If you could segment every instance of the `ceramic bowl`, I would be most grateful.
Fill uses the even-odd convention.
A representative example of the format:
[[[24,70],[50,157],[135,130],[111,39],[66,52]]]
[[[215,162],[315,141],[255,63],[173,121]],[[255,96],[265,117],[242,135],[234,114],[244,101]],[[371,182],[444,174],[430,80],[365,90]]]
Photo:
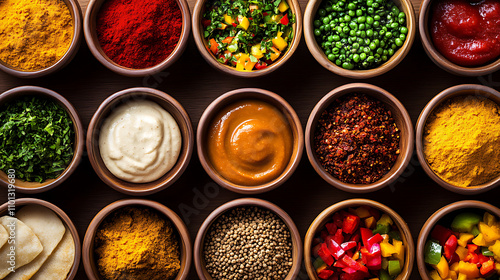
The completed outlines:
[[[421,40],[425,51],[429,57],[436,65],[450,73],[463,76],[480,76],[489,74],[499,70],[500,68],[500,57],[486,65],[474,67],[467,67],[458,65],[445,58],[435,47],[431,38],[430,31],[430,25],[431,11],[433,0],[423,0],[420,5],[419,22],[419,27],[418,25]]]
[[[157,211],[171,221],[175,228],[179,237],[181,266],[178,274],[175,280],[182,280],[187,279],[192,260],[192,247],[188,230],[181,218],[173,211],[164,205],[154,201],[141,199],[123,199],[110,204],[101,210],[93,219],[89,225],[86,232],[83,243],[83,250],[82,255],[83,263],[87,277],[91,280],[104,280],[98,271],[94,254],[94,240],[101,223],[105,220],[107,216],[124,207],[133,206],[150,208]]]
[[[205,10],[205,6],[208,0],[197,0],[193,13],[192,23],[193,29],[193,34],[195,41],[197,47],[204,59],[213,67],[221,72],[240,77],[249,78],[263,76],[276,70],[288,61],[299,45],[302,33],[302,13],[298,0],[286,0],[295,15],[296,21],[293,25],[294,33],[293,39],[286,52],[286,53],[268,67],[262,70],[246,71],[237,71],[235,67],[228,66],[218,62],[215,56],[207,48],[208,43],[204,37],[204,29],[201,22],[203,18],[203,14]]]
[[[405,255],[404,266],[400,274],[394,280],[409,280],[413,266],[415,249],[411,233],[408,226],[401,216],[397,214],[394,210],[385,205],[375,201],[366,199],[350,199],[335,204],[322,211],[315,219],[310,226],[306,234],[304,242],[304,260],[306,269],[310,279],[316,280],[320,280],[313,265],[313,257],[311,253],[313,246],[313,240],[317,234],[332,217],[334,213],[347,208],[363,206],[368,206],[377,209],[386,214],[392,219],[399,229],[405,250]]]
[[[303,136],[302,127],[299,119],[292,107],[282,98],[276,94],[266,90],[254,88],[242,88],[225,93],[211,103],[205,110],[199,122],[197,132],[197,148],[199,158],[203,167],[208,174],[216,183],[225,188],[238,193],[247,194],[255,194],[269,191],[279,186],[289,179],[297,167],[300,161],[303,149]],[[215,169],[208,156],[207,146],[210,126],[216,115],[227,106],[233,103],[242,100],[260,100],[268,103],[276,107],[286,118],[291,128],[293,139],[293,151],[289,162],[287,166],[280,176],[270,182],[254,186],[247,186],[234,183],[221,176]]]
[[[51,90],[44,88],[32,86],[22,86],[6,91],[0,95],[0,106],[24,96],[38,96],[52,100],[66,110],[72,121],[75,134],[74,145],[74,154],[72,159],[67,168],[56,179],[49,179],[41,183],[35,182],[27,182],[23,181],[17,177],[12,179],[15,175],[15,170],[7,171],[8,174],[0,170],[0,186],[8,187],[14,184],[18,192],[31,194],[43,192],[51,189],[57,186],[66,180],[75,170],[79,165],[83,152],[84,143],[83,128],[78,113],[69,101],[59,94]]]
[[[469,195],[482,193],[494,188],[500,184],[500,174],[498,177],[491,181],[481,185],[468,187],[462,187],[453,185],[443,180],[435,174],[428,163],[424,154],[423,141],[425,127],[427,120],[434,110],[440,106],[444,101],[457,96],[470,95],[488,98],[498,104],[500,104],[500,92],[488,87],[482,85],[468,84],[464,84],[451,87],[441,92],[437,95],[425,106],[418,119],[416,127],[416,149],[419,161],[422,167],[429,177],[445,189],[461,194],[469,194]]]
[[[284,280],[293,280],[298,276],[301,268],[302,256],[302,243],[299,232],[290,216],[283,210],[274,204],[264,200],[253,198],[241,198],[225,203],[216,209],[206,218],[197,234],[194,249],[194,261],[199,279],[204,280],[213,280],[206,268],[205,261],[203,255],[204,240],[212,224],[223,214],[235,208],[244,207],[258,207],[270,211],[278,216],[285,224],[288,228],[291,234],[292,244],[292,258],[293,260],[292,267]]]
[[[315,18],[318,10],[322,2],[327,0],[310,0],[307,5],[304,15],[304,35],[307,46],[309,50],[318,63],[328,70],[338,75],[354,79],[365,79],[375,77],[383,74],[389,71],[398,65],[403,60],[410,50],[414,40],[417,27],[416,26],[416,19],[414,10],[410,0],[394,0],[395,5],[406,14],[406,26],[408,29],[407,37],[404,43],[394,54],[390,59],[376,68],[365,70],[348,70],[338,66],[333,62],[328,59],[321,47],[317,42],[314,33],[315,28],[313,24]]]
[[[168,94],[152,88],[129,88],[109,96],[99,107],[92,117],[87,133],[87,148],[89,159],[93,168],[102,181],[114,189],[123,193],[130,195],[147,195],[155,193],[164,189],[173,184],[182,174],[188,166],[192,154],[194,143],[194,134],[189,116],[181,104]],[[111,173],[105,165],[100,154],[99,143],[100,130],[104,121],[112,112],[116,107],[129,102],[138,101],[141,100],[149,100],[155,102],[169,112],[178,124],[182,138],[182,147],[176,164],[165,174],[157,180],[147,183],[133,183],[120,179]]]
[[[73,21],[73,37],[70,45],[68,49],[64,55],[54,64],[46,68],[34,71],[30,71],[14,68],[1,61],[0,62],[0,69],[9,74],[21,78],[37,78],[51,74],[60,70],[70,63],[78,51],[81,42],[82,26],[82,14],[80,6],[78,0],[63,0],[64,2],[69,8]]]
[[[96,27],[96,19],[101,7],[106,0],[90,0],[85,14],[84,23],[84,35],[90,50],[94,56],[99,62],[112,71],[121,75],[132,77],[142,77],[158,73],[166,69],[175,63],[180,58],[188,43],[189,35],[191,28],[191,18],[188,4],[186,0],[176,0],[182,14],[182,28],[179,40],[173,52],[162,62],[152,67],[141,69],[135,69],[122,66],[112,61],[104,52],[101,47],[97,36]]]
[[[51,210],[60,218],[62,222],[65,226],[67,230],[69,230],[73,238],[75,246],[75,255],[73,264],[65,280],[70,280],[74,279],[77,273],[80,261],[81,255],[81,247],[80,240],[77,229],[71,220],[63,210],[53,204],[43,200],[32,198],[22,198],[14,200],[10,200],[0,206],[0,217],[6,215],[10,215],[7,213],[11,210],[11,206],[15,208],[15,211],[19,211],[23,206],[30,205],[37,205],[45,207]]]
[[[471,200],[465,200],[463,201],[459,201],[448,205],[438,210],[432,215],[428,219],[423,226],[418,237],[417,246],[417,261],[419,274],[423,280],[432,280],[430,273],[424,260],[425,244],[432,230],[437,223],[441,221],[449,221],[450,225],[454,215],[455,215],[466,210],[471,210],[478,213],[482,216],[486,210],[497,217],[500,217],[500,209],[490,204],[481,201]]]
[[[409,163],[413,152],[414,140],[414,135],[413,126],[409,115],[404,106],[398,100],[398,99],[383,89],[373,85],[361,83],[352,83],[336,88],[330,92],[317,103],[310,115],[307,123],[305,135],[305,141],[306,149],[309,160],[316,171],[322,178],[330,184],[342,190],[354,193],[364,193],[378,190],[396,181],[398,177],[402,174]],[[314,136],[318,120],[325,109],[336,99],[347,94],[352,94],[355,93],[362,93],[379,100],[390,110],[397,126],[400,131],[400,153],[396,161],[390,171],[377,181],[370,184],[353,184],[345,183],[339,180],[326,171],[320,163],[314,150]]]

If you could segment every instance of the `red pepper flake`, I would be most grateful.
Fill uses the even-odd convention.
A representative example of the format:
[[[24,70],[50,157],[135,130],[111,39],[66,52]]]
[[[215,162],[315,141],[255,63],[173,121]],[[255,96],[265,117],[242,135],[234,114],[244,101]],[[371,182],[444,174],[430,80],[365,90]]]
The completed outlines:
[[[375,182],[385,175],[393,166],[400,152],[399,147],[400,132],[393,118],[390,110],[386,109],[382,102],[361,94],[353,94],[335,100],[321,115],[314,136],[314,149],[320,162],[327,172],[342,182],[356,184],[369,184]]]

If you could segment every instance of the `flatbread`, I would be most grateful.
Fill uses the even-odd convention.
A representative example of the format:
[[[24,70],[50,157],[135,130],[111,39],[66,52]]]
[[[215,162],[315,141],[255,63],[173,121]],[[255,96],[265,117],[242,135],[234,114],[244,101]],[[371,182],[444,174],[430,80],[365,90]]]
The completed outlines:
[[[66,278],[70,270],[73,265],[75,257],[75,244],[71,232],[67,229],[61,241],[52,254],[45,262],[35,275],[30,280],[61,280]]]
[[[21,221],[16,218],[8,216],[0,217],[0,223],[4,229],[6,229],[8,233],[10,228],[6,227],[14,221],[16,225],[16,229],[15,244],[5,244],[0,250],[0,279],[4,279],[11,271],[8,269],[12,266],[8,263],[9,259],[10,247],[16,246],[15,265],[16,272],[18,268],[19,268],[35,259],[43,250],[42,243],[31,229]]]
[[[17,218],[30,227],[39,239],[43,246],[43,251],[30,263],[12,273],[5,278],[7,280],[25,280],[29,279],[37,272],[60,242],[65,232],[65,227],[61,220],[54,212],[47,208],[39,205],[29,205],[24,207],[16,214]]]
[[[1,248],[7,243],[8,237],[9,236],[7,230],[2,226],[0,226],[0,248]]]

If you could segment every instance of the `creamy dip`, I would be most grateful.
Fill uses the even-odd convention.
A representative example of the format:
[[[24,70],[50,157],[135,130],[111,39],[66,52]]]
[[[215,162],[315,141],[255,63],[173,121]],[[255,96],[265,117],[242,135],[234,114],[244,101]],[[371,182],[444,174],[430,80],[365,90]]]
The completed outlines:
[[[101,156],[106,166],[112,174],[123,180],[135,183],[144,183],[153,181],[159,178],[169,171],[175,164],[179,155],[182,143],[181,133],[177,123],[169,113],[153,101],[141,100],[124,104],[116,108],[104,122],[100,132],[99,143]]]

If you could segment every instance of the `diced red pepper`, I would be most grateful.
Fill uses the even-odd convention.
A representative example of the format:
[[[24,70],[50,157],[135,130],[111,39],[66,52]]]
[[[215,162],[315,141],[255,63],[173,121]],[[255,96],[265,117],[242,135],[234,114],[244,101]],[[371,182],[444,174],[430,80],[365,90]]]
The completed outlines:
[[[345,251],[351,250],[352,249],[356,247],[357,243],[354,241],[347,241],[349,242],[345,242],[341,244],[341,248]]]
[[[454,252],[451,258],[448,262],[449,266],[453,265],[452,264],[460,261],[460,258],[458,254]]]
[[[252,17],[248,17],[249,20],[253,20],[253,18]]]
[[[359,227],[360,219],[358,216],[351,214],[347,214],[343,221],[343,223],[342,228],[345,233],[350,234],[354,233],[358,228]]]
[[[445,256],[447,260],[451,260],[452,257],[458,245],[458,241],[455,235],[450,235],[446,242],[445,241],[444,250],[444,256]]]
[[[329,235],[327,231],[326,230],[322,230],[320,233],[320,236],[323,241],[324,241],[326,240],[328,235]]]
[[[213,38],[209,40],[210,48],[210,50],[214,55],[218,53],[218,44],[215,40],[215,38],[214,40]]]
[[[284,25],[288,25],[289,21],[288,16],[288,14],[286,14],[281,18],[280,23]]]
[[[352,251],[347,251],[345,254],[350,257],[352,258],[354,254],[354,252]]]
[[[338,228],[342,228],[343,224],[343,218],[341,214],[339,213],[341,212],[336,212],[333,217],[333,221],[336,225]]]
[[[356,271],[363,270],[363,268],[364,266],[354,260],[350,257],[346,255],[344,255],[342,259],[342,261],[348,265],[348,266]]]
[[[333,256],[331,254],[327,247],[326,243],[322,243],[321,247],[318,252],[319,257],[329,266],[331,266],[334,262]]]
[[[344,242],[344,237],[342,231],[342,229],[338,228],[333,238],[334,239],[336,243],[340,244]]]
[[[449,229],[444,227],[445,226],[437,225],[436,225],[432,231],[431,233],[431,237],[439,242],[441,246],[444,246],[449,237],[454,233]]]
[[[354,273],[358,270],[356,270],[350,267],[345,267],[347,268],[343,268],[342,271],[343,271],[350,274]]]
[[[326,269],[321,270],[318,274],[318,277],[321,279],[327,279],[334,274],[334,271]]]
[[[489,261],[490,259],[490,258],[481,254],[478,254],[478,261],[481,265],[482,264]]]
[[[489,274],[490,272],[494,271],[495,267],[495,262],[493,260],[489,260],[483,263],[482,264],[480,270],[481,275],[485,276]]]
[[[333,274],[333,275],[328,278],[328,280],[339,280],[339,275],[336,273]]]
[[[329,240],[327,245],[328,249],[333,256],[338,260],[345,254],[345,252],[339,244],[332,239],[330,240]]]
[[[359,271],[357,271],[353,273],[342,273],[340,276],[340,280],[362,280],[366,278],[366,277],[363,272]]]
[[[370,252],[365,252],[367,253],[362,255],[362,256],[366,255],[366,259],[363,259],[363,261],[370,270],[380,270],[382,261],[380,245],[378,243],[374,243],[372,247]]]
[[[335,234],[337,230],[337,226],[332,222],[333,223],[329,223],[325,224],[325,226],[327,230],[330,235],[334,235]],[[260,62],[256,65],[258,65],[262,62]],[[263,62],[264,64],[266,63],[264,62]]]
[[[263,16],[267,16],[269,14],[267,12],[263,12]]]
[[[211,20],[207,19],[202,19],[202,20],[201,22],[203,27],[205,28],[211,24]]]
[[[472,253],[477,254],[478,252],[479,246],[478,246],[474,244],[468,244],[467,247],[469,253]]]
[[[232,25],[233,27],[237,27],[237,24],[233,22]]]
[[[378,233],[377,234],[371,237],[367,240],[367,246],[370,251],[374,244],[379,243],[381,243],[383,241],[383,237]]]
[[[366,228],[360,228],[361,238],[363,242],[363,245],[369,249],[368,243],[368,239],[373,236],[373,234],[371,230]]]
[[[334,267],[343,268],[345,268],[349,266],[344,262],[341,260],[339,260],[334,263]]]
[[[478,264],[479,262],[479,258],[478,254],[474,253],[468,253],[468,254],[464,260],[466,262],[475,263],[473,264]]]
[[[357,232],[356,232],[347,240],[352,241],[353,241],[357,243],[360,241],[360,235],[359,231]]]
[[[234,35],[233,37],[229,36],[227,37],[223,40],[222,39],[222,43],[226,43],[227,44],[231,43],[232,39],[233,41]]]

